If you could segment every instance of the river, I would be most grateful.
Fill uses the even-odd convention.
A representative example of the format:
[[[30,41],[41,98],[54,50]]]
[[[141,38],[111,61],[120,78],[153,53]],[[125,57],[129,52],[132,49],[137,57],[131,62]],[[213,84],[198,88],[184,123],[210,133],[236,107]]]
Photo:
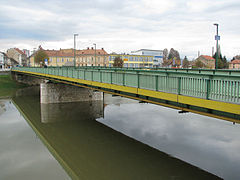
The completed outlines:
[[[137,101],[107,94],[104,95],[104,101],[50,104],[46,105],[39,103],[38,89],[27,88],[17,92],[16,96],[9,99],[0,99],[0,179],[8,180],[53,179],[66,180],[71,179],[104,180],[147,179],[145,180],[158,179],[225,179],[236,180],[240,179],[239,171],[240,163],[240,156],[238,152],[240,148],[240,130],[239,124],[234,124],[230,122],[191,113],[179,114],[177,110],[151,104],[141,103]]]

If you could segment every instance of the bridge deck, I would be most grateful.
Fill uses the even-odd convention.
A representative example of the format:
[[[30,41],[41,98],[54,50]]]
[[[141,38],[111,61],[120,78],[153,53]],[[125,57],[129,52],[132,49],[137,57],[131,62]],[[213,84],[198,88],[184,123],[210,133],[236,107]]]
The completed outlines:
[[[95,88],[101,90],[111,90],[112,92],[121,93],[137,98],[144,99],[149,102],[153,101],[153,103],[168,103],[174,105],[181,105],[181,108],[187,108],[191,106],[207,109],[207,114],[209,110],[216,114],[227,113],[232,115],[227,115],[234,119],[240,119],[240,71],[229,71],[199,70],[165,70],[167,69],[159,70],[146,70],[122,69],[114,68],[116,69],[104,68],[75,68],[57,67],[48,68],[19,67],[11,69],[14,71],[52,78],[56,80],[61,80]]]

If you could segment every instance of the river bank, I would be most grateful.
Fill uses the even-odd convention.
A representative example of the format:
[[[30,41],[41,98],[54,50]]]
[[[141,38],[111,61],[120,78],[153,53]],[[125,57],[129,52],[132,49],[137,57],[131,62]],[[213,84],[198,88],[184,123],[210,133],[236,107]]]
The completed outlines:
[[[18,83],[11,79],[10,73],[9,75],[7,75],[3,74],[5,75],[0,75],[0,98],[5,98],[10,97],[15,93],[17,89],[21,88],[26,87],[26,85]]]

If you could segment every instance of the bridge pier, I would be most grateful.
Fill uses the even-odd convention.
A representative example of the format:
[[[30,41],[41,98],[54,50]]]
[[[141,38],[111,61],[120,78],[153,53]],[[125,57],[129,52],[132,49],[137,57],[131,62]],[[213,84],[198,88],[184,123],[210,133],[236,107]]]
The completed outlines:
[[[57,103],[74,102],[88,101],[103,100],[103,93],[101,92],[96,92],[92,90],[84,88],[77,87],[63,84],[55,83],[41,83],[40,86],[40,102],[43,104]]]

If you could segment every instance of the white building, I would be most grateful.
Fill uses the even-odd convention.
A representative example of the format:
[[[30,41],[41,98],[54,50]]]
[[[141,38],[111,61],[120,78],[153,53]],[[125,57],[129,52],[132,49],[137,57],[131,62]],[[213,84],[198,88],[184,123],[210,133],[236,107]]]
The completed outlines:
[[[4,68],[4,55],[1,51],[0,54],[0,70]]]
[[[161,67],[163,62],[163,50],[155,50],[145,49],[141,49],[137,51],[134,51],[130,52],[134,55],[152,56],[154,57],[153,60],[153,66],[156,67]]]

